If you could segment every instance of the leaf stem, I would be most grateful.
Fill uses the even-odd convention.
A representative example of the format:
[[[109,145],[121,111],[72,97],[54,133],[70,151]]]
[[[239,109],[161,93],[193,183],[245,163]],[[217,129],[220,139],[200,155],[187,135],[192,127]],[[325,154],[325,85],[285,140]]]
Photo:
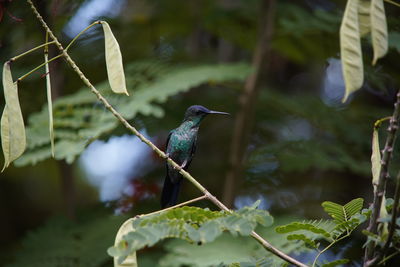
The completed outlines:
[[[387,117],[382,118],[378,120],[374,123],[374,128],[376,129],[380,128],[380,127],[383,122],[391,119],[391,116],[387,116]]]
[[[84,33],[88,30],[95,25],[100,24],[101,24],[101,21],[96,21],[94,22],[88,26],[72,39],[69,44],[68,44],[64,50],[67,51],[68,51],[68,50],[73,43]]]
[[[54,34],[43,19],[31,0],[27,0],[33,12],[48,34],[49,34],[50,38],[54,40],[56,45],[62,54],[61,55],[63,56],[80,78],[91,91],[118,120],[130,131],[146,144],[157,154],[162,158],[166,159],[168,163],[172,165],[174,168],[178,169],[180,174],[192,183],[196,187],[212,202],[221,209],[226,211],[231,212],[227,207],[208,191],[187,172],[180,167],[180,165],[175,162],[149,140],[145,137],[134,127],[118,112],[112,107],[109,103],[91,83],[83,73],[65,50]],[[250,235],[257,240],[264,248],[280,258],[296,266],[307,267],[307,266],[279,250],[273,246],[254,231]]]
[[[48,60],[36,67],[32,70],[22,76],[16,80],[17,83],[20,82],[28,76],[42,67],[46,65],[50,62],[54,61],[54,60],[59,58],[63,56],[63,54],[60,54],[54,57],[49,60]]]
[[[398,7],[400,7],[400,4],[394,1],[390,0],[383,0],[386,2],[394,5]]]
[[[341,240],[349,236],[351,232],[347,232],[347,234],[335,240],[331,243],[318,253],[313,262],[312,267],[316,266],[317,260],[321,255],[323,253],[326,251],[335,244]]]
[[[143,214],[135,216],[135,218],[139,218],[147,216],[155,215],[156,214],[170,210],[183,206],[196,202],[202,200],[207,199],[207,196],[205,195],[198,197],[178,204],[161,210],[157,210],[157,211],[145,214]]]
[[[50,41],[52,42],[47,42],[41,45],[35,47],[25,52],[14,57],[10,59],[11,62],[15,61],[20,58],[26,55],[39,49],[43,47],[45,47],[51,44],[55,44],[55,41]]]

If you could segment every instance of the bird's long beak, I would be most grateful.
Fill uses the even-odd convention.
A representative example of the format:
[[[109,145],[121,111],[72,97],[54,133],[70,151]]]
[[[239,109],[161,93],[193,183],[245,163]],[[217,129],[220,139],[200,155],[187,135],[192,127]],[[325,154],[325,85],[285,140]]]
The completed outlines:
[[[231,115],[229,113],[216,111],[209,111],[208,114],[216,114],[227,115]]]

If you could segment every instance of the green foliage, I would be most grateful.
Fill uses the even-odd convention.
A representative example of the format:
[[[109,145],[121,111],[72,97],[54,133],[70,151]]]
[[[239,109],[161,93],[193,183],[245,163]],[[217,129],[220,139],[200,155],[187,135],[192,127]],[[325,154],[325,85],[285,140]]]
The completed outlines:
[[[56,266],[73,267],[104,266],[105,263],[110,263],[110,258],[105,251],[114,238],[113,234],[118,227],[126,217],[106,216],[103,212],[101,216],[97,215],[93,218],[93,214],[87,215],[85,220],[78,219],[76,223],[69,221],[64,218],[54,218],[47,222],[44,226],[37,230],[28,234],[23,241],[21,250],[15,256],[15,262],[5,266],[10,267],[21,267],[25,266],[36,267],[52,267]]]
[[[347,259],[337,259],[339,260],[335,260],[328,263],[325,263],[321,266],[324,267],[329,267],[340,266],[345,264],[349,262],[349,260]]]
[[[168,240],[163,247],[167,252],[157,263],[151,266],[169,267],[192,266],[198,267],[221,266],[261,266],[276,267],[287,266],[284,261],[268,252],[259,244],[250,237],[246,236],[242,236],[234,237],[228,233],[224,233],[213,242],[199,245],[195,244],[189,244],[185,241],[177,239]],[[265,238],[277,248],[287,254],[295,255],[305,251],[310,251],[299,243],[289,242],[279,234],[275,232],[273,227],[263,227],[259,226],[256,230],[258,234]],[[273,225],[280,225],[289,221],[289,218],[276,218]],[[139,267],[141,258],[146,258],[145,254],[139,255]]]
[[[251,71],[250,66],[243,63],[223,65],[209,65],[172,67],[156,62],[143,62],[128,65],[126,73],[127,77],[128,91],[134,97],[111,95],[107,81],[100,83],[96,87],[127,120],[131,120],[139,113],[148,116],[154,116],[158,118],[164,116],[164,110],[158,105],[165,102],[169,97],[206,83],[222,83],[226,81],[243,81]],[[98,138],[105,136],[115,129],[119,124],[115,117],[101,106],[94,95],[86,87],[74,94],[57,99],[54,104],[55,158],[59,160],[64,159],[71,163],[85,148],[89,143]],[[24,155],[15,163],[19,166],[24,166],[30,164],[35,164],[50,157],[50,141],[49,137],[47,107],[44,106],[41,112],[33,114],[29,117],[29,124],[27,128],[28,148]]]
[[[371,160],[368,152],[371,148],[370,139],[361,137],[371,130],[371,124],[377,118],[385,116],[384,110],[375,109],[369,105],[358,105],[351,110],[347,109],[339,110],[334,107],[329,107],[319,98],[302,93],[288,97],[284,94],[271,90],[265,94],[261,93],[260,104],[257,108],[257,118],[259,131],[264,137],[250,155],[248,163],[249,170],[255,170],[248,175],[255,175],[258,168],[268,164],[277,164],[276,174],[281,179],[284,174],[289,180],[295,172],[297,177],[304,175],[308,178],[309,172],[315,171],[330,175],[336,172],[366,176],[371,175]],[[265,179],[265,172],[261,172],[260,179]],[[252,183],[257,179],[251,179]],[[307,133],[302,135],[298,133]]]
[[[289,224],[277,227],[275,232],[282,234],[290,234],[285,237],[289,241],[301,241],[305,246],[317,249],[319,249],[320,244],[315,241],[323,239],[328,241],[329,245],[319,252],[316,258],[315,258],[313,266],[315,265],[319,256],[329,248],[341,240],[349,236],[355,228],[366,220],[366,216],[360,213],[362,208],[363,202],[363,198],[357,198],[343,205],[328,201],[323,202],[322,206],[327,213],[333,218],[333,220],[300,222],[293,222]],[[334,266],[342,264],[348,261],[345,259],[341,259],[326,264],[326,266]]]
[[[361,211],[363,204],[363,200],[362,198],[358,198],[351,201],[343,206],[334,202],[326,201],[322,203],[322,206],[327,213],[333,218],[336,224],[341,224],[345,222],[348,222],[353,215],[355,215]]]
[[[212,242],[225,231],[230,233],[234,236],[248,236],[254,230],[257,225],[270,226],[273,220],[267,211],[258,209],[254,206],[252,207],[246,207],[241,209],[236,212],[229,213],[220,211],[212,211],[195,207],[185,207],[174,209],[151,215],[139,217],[133,221],[133,231],[124,236],[122,242],[116,246],[109,248],[108,253],[114,257],[118,257],[118,262],[122,263],[126,257],[134,252],[147,246],[152,246],[163,239],[170,238],[177,238],[185,240],[192,243],[203,244]]]

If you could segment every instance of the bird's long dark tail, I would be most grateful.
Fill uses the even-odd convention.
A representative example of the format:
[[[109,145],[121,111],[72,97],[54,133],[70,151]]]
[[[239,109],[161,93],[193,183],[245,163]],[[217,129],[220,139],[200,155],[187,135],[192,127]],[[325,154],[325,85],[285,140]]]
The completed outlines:
[[[171,180],[168,176],[165,179],[161,197],[161,207],[164,208],[172,206],[177,204],[178,195],[180,190],[181,182],[181,178],[178,182],[174,183]]]

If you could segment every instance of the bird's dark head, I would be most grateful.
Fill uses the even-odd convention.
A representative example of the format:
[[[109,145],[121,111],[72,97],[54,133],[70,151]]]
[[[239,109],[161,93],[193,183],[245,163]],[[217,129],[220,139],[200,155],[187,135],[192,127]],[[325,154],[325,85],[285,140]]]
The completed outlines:
[[[189,121],[189,120],[193,121],[197,123],[200,123],[203,118],[209,114],[217,114],[228,115],[230,114],[225,112],[213,111],[208,109],[203,106],[199,105],[195,105],[191,106],[187,109],[185,114],[184,121]]]

